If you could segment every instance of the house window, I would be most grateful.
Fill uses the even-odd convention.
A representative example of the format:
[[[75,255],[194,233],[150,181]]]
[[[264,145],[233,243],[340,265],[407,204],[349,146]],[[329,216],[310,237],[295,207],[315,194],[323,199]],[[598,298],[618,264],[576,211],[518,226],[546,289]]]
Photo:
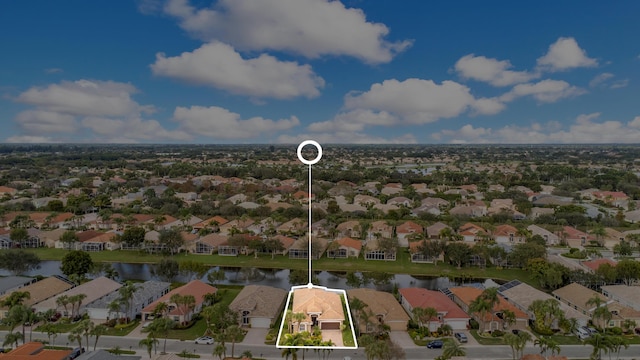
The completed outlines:
[[[299,331],[301,332],[306,331],[306,324],[299,324]]]
[[[242,314],[242,325],[249,325],[249,316],[248,316],[250,312],[248,311],[243,311]]]

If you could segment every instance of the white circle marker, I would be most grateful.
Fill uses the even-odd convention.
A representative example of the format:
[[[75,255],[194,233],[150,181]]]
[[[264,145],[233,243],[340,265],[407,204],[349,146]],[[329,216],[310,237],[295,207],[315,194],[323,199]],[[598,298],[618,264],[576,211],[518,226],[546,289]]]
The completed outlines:
[[[313,140],[306,140],[301,143],[300,144],[297,149],[297,155],[300,161],[305,164],[310,165],[316,164],[321,158],[322,156],[322,148],[319,143]],[[303,157],[301,153],[303,148],[307,145],[311,145],[315,146],[318,152],[316,158],[312,160],[308,160]]]

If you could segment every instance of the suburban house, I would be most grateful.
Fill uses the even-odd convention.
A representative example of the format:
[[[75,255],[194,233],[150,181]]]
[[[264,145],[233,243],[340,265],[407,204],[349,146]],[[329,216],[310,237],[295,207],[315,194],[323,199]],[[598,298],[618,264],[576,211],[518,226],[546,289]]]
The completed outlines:
[[[205,297],[206,294],[215,294],[218,289],[199,280],[193,280],[188,283],[172,290],[142,309],[142,319],[145,320],[149,318],[149,316],[153,314],[157,305],[162,302],[167,304],[169,308],[167,316],[180,324],[192,320],[193,315],[199,313],[203,307],[207,305]],[[190,309],[184,307],[171,301],[171,297],[177,294],[181,296],[192,295],[195,299],[194,307]]]
[[[329,243],[327,250],[327,257],[332,258],[338,258],[359,257],[360,253],[362,249],[362,241],[346,237]]]
[[[471,205],[464,205],[460,205],[456,206],[449,211],[450,215],[454,215],[472,217],[481,217],[487,215],[487,206]]]
[[[288,255],[290,259],[308,259],[309,246],[309,242],[308,238],[298,238],[289,248]],[[324,238],[318,237],[312,237],[311,249],[312,251],[312,260],[317,260],[323,255],[326,250],[328,246],[328,240]]]
[[[573,283],[556,290],[552,293],[556,299],[570,306],[586,315],[593,316],[596,306],[592,304],[587,304],[590,299],[597,297],[603,304],[599,306],[606,306],[611,314],[611,318],[608,324],[603,324],[603,327],[609,327],[616,326],[621,327],[622,323],[626,318],[640,323],[640,311],[634,309],[628,306],[622,304],[615,300],[611,299],[595,291],[577,283]]]
[[[64,316],[69,316],[68,309],[61,309],[56,300],[62,295],[70,297],[80,294],[86,295],[79,310],[80,315],[86,313],[86,304],[89,304],[118,290],[122,285],[115,281],[105,277],[100,277],[74,287],[55,296],[47,299],[33,306],[36,312],[45,312],[50,309],[55,309],[62,312]]]
[[[528,314],[529,318],[533,320],[535,317],[533,313],[529,311],[529,306],[536,300],[541,300],[554,299],[551,295],[536,289],[529,285],[516,280],[513,280],[499,287],[499,294],[519,309]],[[563,312],[566,318],[575,318],[580,326],[586,326],[591,317],[561,302],[559,302],[560,308]]]
[[[307,331],[311,332],[316,328],[323,330],[340,330],[345,317],[340,293],[315,287],[304,287],[293,290],[292,314],[301,313],[306,314],[306,318],[300,322],[296,322],[296,326],[292,332]]]
[[[45,344],[38,342],[28,342],[12,350],[5,354],[0,353],[0,359],[13,360],[27,360],[31,359],[36,360],[68,360],[72,350],[59,350],[45,349]]]
[[[411,261],[417,263],[434,263],[437,258],[438,262],[443,260],[443,253],[437,254],[426,254],[421,251],[421,247],[425,246],[432,240],[424,240],[420,241],[417,241],[409,243],[409,252],[411,257]]]
[[[360,238],[362,233],[362,227],[359,221],[355,220],[351,220],[353,221],[348,221],[341,223],[337,225],[336,230],[338,231],[340,236],[348,237],[353,238]]]
[[[1,302],[14,291],[28,292],[31,296],[29,298],[24,300],[23,304],[30,307],[65,291],[75,286],[74,284],[57,277],[49,277],[20,288],[8,292],[0,298],[0,302]],[[8,308],[2,307],[0,310],[0,319],[1,319],[8,315]]]
[[[542,237],[545,241],[547,245],[551,246],[554,245],[558,245],[560,242],[560,238],[555,234],[537,225],[531,225],[526,228],[531,232],[532,237],[533,236],[538,235]]]
[[[608,258],[597,258],[592,260],[582,261],[580,263],[584,269],[588,272],[595,273],[601,265],[606,264],[610,265],[610,266],[614,267],[618,264],[617,263],[616,261]]]
[[[287,295],[287,291],[282,289],[268,286],[258,285],[246,285],[229,305],[229,310],[238,313],[239,325],[254,328],[263,328],[267,329],[272,326],[282,313]]]
[[[248,227],[254,223],[254,220],[250,219],[242,220],[244,219],[236,219],[223,224],[219,225],[219,230],[220,234],[225,235],[230,235],[243,232],[248,231]]]
[[[385,250],[380,248],[380,242],[383,240],[377,239],[372,239],[367,242],[364,249],[364,260],[373,260],[394,261],[396,260],[397,248],[393,248]]]
[[[367,231],[367,239],[386,238],[390,238],[394,236],[394,229],[392,225],[389,225],[386,221],[380,220],[371,223]]]
[[[640,311],[640,286],[616,285],[601,286],[602,293],[609,298],[617,301],[624,305],[628,306],[636,310]]]
[[[215,216],[199,222],[193,225],[192,228],[196,231],[201,231],[205,229],[212,231],[210,232],[215,232],[219,231],[219,226],[227,223],[229,220],[219,216]]]
[[[349,299],[357,298],[367,306],[359,312],[362,314],[359,319],[356,313],[352,310],[354,322],[358,324],[361,333],[367,333],[375,331],[377,325],[388,325],[391,331],[406,331],[408,322],[410,318],[395,297],[390,293],[367,288],[346,290]]]
[[[481,240],[488,237],[488,233],[485,229],[478,225],[471,223],[467,223],[463,225],[458,229],[459,236],[460,234],[463,238],[463,241],[473,243]]]
[[[476,320],[480,323],[484,323],[485,328],[480,330],[485,332],[489,332],[493,330],[504,330],[508,328],[515,329],[519,329],[523,330],[527,328],[529,318],[527,314],[507,301],[501,295],[497,296],[499,301],[490,312],[486,314],[483,322],[479,321],[479,314],[472,314],[469,309],[472,303],[482,292],[481,288],[471,287],[455,287],[447,289],[452,297],[453,301]],[[515,314],[515,322],[509,326],[503,319],[502,314],[505,310],[509,310]]]
[[[276,229],[279,234],[290,235],[301,235],[305,234],[308,230],[308,224],[306,220],[300,219],[293,219],[286,222],[277,227]]]
[[[441,325],[446,324],[450,325],[453,330],[465,330],[471,317],[466,313],[448,297],[443,293],[439,291],[429,290],[422,288],[403,288],[399,290],[400,298],[400,302],[407,313],[413,316],[413,308],[426,308],[430,307],[435,308],[438,314],[436,318],[431,319],[429,325],[430,331],[436,331]]]
[[[494,239],[496,243],[501,244],[515,244],[524,243],[526,237],[518,233],[518,229],[513,226],[506,224],[496,226],[492,233]]]
[[[406,221],[396,227],[396,233],[398,240],[399,246],[404,247],[409,247],[409,243],[412,238],[418,235],[422,235],[424,238],[424,230],[422,226],[414,222],[410,221]]]
[[[576,247],[581,247],[589,244],[590,239],[591,241],[590,235],[586,233],[569,226],[564,226],[561,235],[563,239],[567,244],[568,246],[578,248]]]
[[[118,300],[120,296],[119,292],[113,292],[106,296],[86,305],[86,309],[88,314],[91,319],[102,320],[107,320],[111,318],[124,318],[135,319],[138,314],[141,314],[142,309],[169,292],[171,283],[150,280],[143,283],[135,284],[136,290],[133,294],[130,307],[127,313],[127,306],[121,303],[119,312],[111,312],[109,309],[111,303]]]
[[[428,239],[440,239],[440,235],[443,230],[448,228],[452,230],[449,226],[441,222],[437,222],[432,225],[427,227],[426,230],[426,235]]]
[[[220,246],[227,245],[228,241],[228,236],[216,233],[212,233],[201,237],[195,242],[195,246],[193,252],[197,254],[204,254],[209,255],[215,253],[217,253]]]

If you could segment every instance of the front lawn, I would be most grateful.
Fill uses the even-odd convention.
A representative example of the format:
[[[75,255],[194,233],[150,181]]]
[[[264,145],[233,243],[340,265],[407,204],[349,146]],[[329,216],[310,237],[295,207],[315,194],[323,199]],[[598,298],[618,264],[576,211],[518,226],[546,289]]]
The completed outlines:
[[[504,345],[504,342],[503,337],[493,337],[489,335],[488,336],[480,335],[477,330],[469,330],[470,334],[474,337],[479,344],[484,345]]]
[[[140,320],[136,319],[125,326],[121,326],[120,328],[111,327],[107,328],[107,333],[106,331],[105,335],[110,336],[125,336],[127,335],[140,324]]]

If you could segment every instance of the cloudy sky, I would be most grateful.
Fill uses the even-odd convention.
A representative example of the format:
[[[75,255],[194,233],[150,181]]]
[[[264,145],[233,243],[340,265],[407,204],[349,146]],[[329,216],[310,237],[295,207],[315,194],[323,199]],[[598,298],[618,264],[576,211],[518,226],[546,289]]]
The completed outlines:
[[[0,142],[14,143],[47,142],[112,143],[297,143],[308,138],[323,143],[640,143],[640,2],[632,0],[610,2],[583,0],[494,1],[354,0],[121,0],[26,0],[4,2],[0,11],[0,127]]]

